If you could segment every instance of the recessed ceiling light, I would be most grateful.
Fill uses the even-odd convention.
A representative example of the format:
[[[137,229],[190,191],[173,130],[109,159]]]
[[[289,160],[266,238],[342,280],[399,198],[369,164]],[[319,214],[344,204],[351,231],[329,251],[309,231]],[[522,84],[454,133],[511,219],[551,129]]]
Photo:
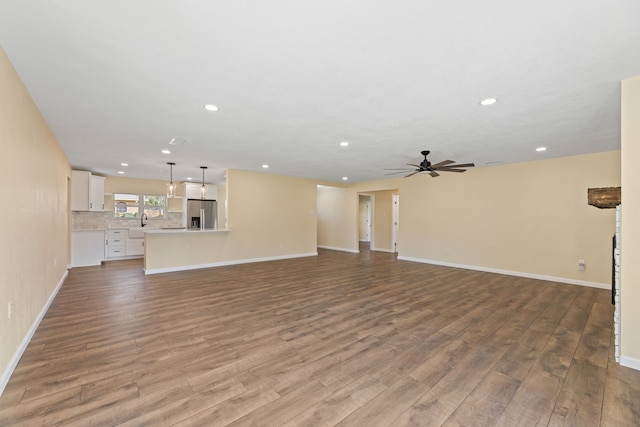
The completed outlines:
[[[124,162],[119,165],[126,167],[128,166],[128,163],[124,163]]]
[[[164,154],[171,154],[171,151],[166,149],[164,149],[160,151]]]
[[[174,136],[169,142],[170,145],[178,146],[182,145],[186,143],[186,140],[179,138],[175,138]]]
[[[345,176],[343,177],[342,178],[343,181],[347,181],[348,179],[349,178]]]
[[[535,149],[537,150],[535,151],[539,152],[546,151],[547,148],[545,147],[539,147]]]
[[[349,146],[349,142],[347,141],[342,141],[341,143],[340,141],[340,146],[345,147]]]
[[[263,164],[262,167],[263,168],[267,169],[268,167],[269,169],[269,165],[267,164]]]
[[[479,103],[483,106],[488,106],[493,104],[497,102],[497,99],[495,98],[488,98],[483,100]]]
[[[218,111],[219,109],[218,107],[212,104],[207,104],[203,107],[208,111]]]
[[[190,181],[194,178],[191,177],[187,177],[186,179]]]
[[[125,172],[123,171],[119,171],[116,173],[121,174],[125,174]]]

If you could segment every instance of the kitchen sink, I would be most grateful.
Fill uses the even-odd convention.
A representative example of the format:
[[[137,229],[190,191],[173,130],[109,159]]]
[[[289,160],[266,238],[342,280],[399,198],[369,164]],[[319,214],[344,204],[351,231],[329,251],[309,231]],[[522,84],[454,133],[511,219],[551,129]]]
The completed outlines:
[[[133,228],[129,228],[129,238],[143,238],[144,236],[144,230],[150,228],[146,227],[135,227]]]

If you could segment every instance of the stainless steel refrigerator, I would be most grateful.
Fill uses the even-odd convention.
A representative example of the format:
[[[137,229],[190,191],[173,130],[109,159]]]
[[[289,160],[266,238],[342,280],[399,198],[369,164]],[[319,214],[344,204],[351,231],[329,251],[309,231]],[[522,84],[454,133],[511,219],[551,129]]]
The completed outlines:
[[[217,229],[217,204],[216,200],[200,199],[187,199],[187,225],[189,229]]]

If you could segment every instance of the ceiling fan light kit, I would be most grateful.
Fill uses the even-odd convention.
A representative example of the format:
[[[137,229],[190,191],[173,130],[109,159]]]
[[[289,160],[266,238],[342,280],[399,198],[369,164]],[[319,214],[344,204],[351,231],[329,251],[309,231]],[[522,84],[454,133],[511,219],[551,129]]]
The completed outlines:
[[[419,164],[406,164],[416,169],[403,168],[393,169],[386,169],[384,170],[395,171],[384,175],[389,175],[407,173],[404,177],[406,178],[421,173],[427,173],[433,178],[440,176],[439,172],[452,172],[461,173],[466,171],[466,168],[475,167],[474,163],[469,163],[455,164],[455,161],[451,160],[446,160],[433,164],[426,158],[431,152],[427,150],[425,150],[420,153],[425,157]]]

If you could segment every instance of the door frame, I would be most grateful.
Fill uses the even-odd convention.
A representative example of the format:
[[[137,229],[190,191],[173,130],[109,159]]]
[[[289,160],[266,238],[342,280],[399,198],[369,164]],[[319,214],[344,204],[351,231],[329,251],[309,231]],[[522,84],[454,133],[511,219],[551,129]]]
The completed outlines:
[[[375,234],[374,225],[375,227],[374,220],[375,222],[374,213],[375,195],[368,193],[358,193],[358,211],[357,215],[358,219],[358,228],[360,225],[360,197],[366,197],[369,199],[368,204],[369,208],[367,214],[367,219],[369,224],[368,230],[370,249],[374,249],[374,238]],[[358,230],[357,241],[357,247],[359,247],[360,239]]]
[[[392,194],[392,242],[391,240],[392,249],[393,254],[398,252],[397,246],[399,231],[399,194]]]

